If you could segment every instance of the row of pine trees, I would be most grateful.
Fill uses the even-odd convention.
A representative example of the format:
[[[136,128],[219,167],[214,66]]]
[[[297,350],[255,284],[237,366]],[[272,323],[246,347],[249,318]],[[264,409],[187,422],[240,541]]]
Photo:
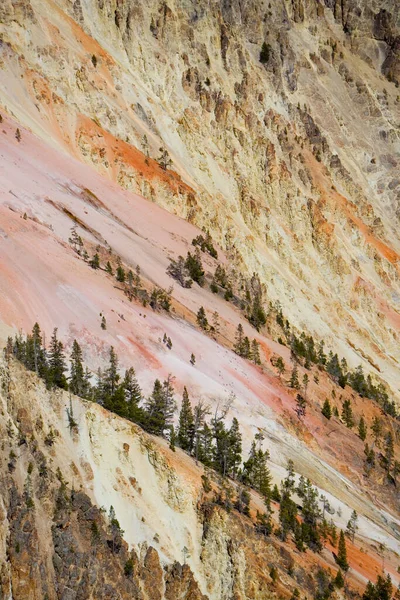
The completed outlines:
[[[238,485],[238,493],[235,506],[241,513],[249,514],[250,495],[246,489],[251,488],[262,494],[265,504],[265,512],[257,514],[257,529],[266,536],[272,533],[271,501],[279,502],[279,517],[280,527],[276,532],[284,541],[290,533],[298,549],[304,551],[307,547],[317,552],[322,549],[322,541],[330,535],[335,544],[337,538],[333,523],[328,524],[325,518],[326,503],[322,513],[319,507],[319,497],[317,489],[313,487],[310,481],[301,477],[296,488],[293,462],[289,461],[287,477],[281,482],[280,488],[271,486],[271,475],[268,467],[269,453],[262,448],[263,438],[261,432],[255,435],[247,461],[242,459],[242,440],[238,420],[234,417],[229,427],[225,422],[230,403],[210,416],[210,408],[201,400],[193,406],[186,388],[184,388],[177,429],[173,425],[173,419],[176,409],[172,376],[163,381],[155,380],[152,393],[145,399],[132,366],[121,375],[118,358],[113,347],[110,347],[108,365],[97,372],[96,383],[92,385],[92,374],[84,367],[82,350],[78,342],[74,340],[68,362],[62,342],[58,338],[58,331],[54,330],[47,350],[39,324],[35,323],[31,333],[24,338],[21,334],[7,340],[6,354],[15,356],[28,369],[37,373],[45,382],[48,388],[63,388],[85,399],[95,401],[109,410],[138,424],[151,434],[166,437],[172,449],[177,446],[224,477],[236,480]],[[292,497],[294,492],[302,499],[301,521],[298,517],[298,505]],[[341,569],[346,570],[347,562],[339,558],[338,563]]]

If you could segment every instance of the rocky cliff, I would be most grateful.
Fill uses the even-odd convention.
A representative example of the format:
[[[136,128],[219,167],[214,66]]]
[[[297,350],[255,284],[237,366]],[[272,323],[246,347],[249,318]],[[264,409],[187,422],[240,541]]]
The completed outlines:
[[[297,390],[289,387],[292,355],[275,318],[280,309],[296,334],[303,330],[370,376],[387,387],[390,400],[399,401],[399,259],[400,181],[399,177],[400,57],[399,8],[393,0],[302,0],[258,2],[95,0],[2,0],[0,10],[0,348],[16,330],[28,331],[37,320],[48,339],[56,326],[67,350],[78,338],[91,374],[104,365],[111,345],[117,350],[123,367],[134,365],[146,397],[155,379],[175,375],[175,392],[180,397],[186,385],[193,400],[203,399],[213,411],[230,401],[229,418],[239,418],[245,457],[255,433],[263,432],[274,483],[281,481],[288,458],[294,461],[296,473],[309,478],[333,505],[335,525],[344,529],[353,509],[359,513],[360,529],[356,544],[349,544],[351,594],[360,592],[384,568],[397,585],[400,544],[397,485],[386,477],[382,447],[376,449],[378,467],[367,475],[364,442],[340,417],[344,400],[351,402],[357,424],[362,416],[368,427],[367,443],[376,448],[370,425],[378,417],[394,438],[394,459],[400,459],[398,420],[382,414],[382,406],[338,384],[316,365],[298,364],[300,382],[306,374],[307,415],[301,420],[295,414]],[[264,507],[261,498],[252,491],[250,518],[215,500],[227,484],[211,472],[211,489],[204,485],[204,469],[189,456],[96,405],[71,397],[78,430],[70,431],[67,416],[70,400],[66,392],[46,390],[43,383],[13,360],[1,362],[1,554],[0,599],[144,598],[239,600],[290,597],[296,587],[309,599],[319,593],[317,569],[337,570],[329,542],[320,555],[298,552],[293,543],[257,534],[254,515]],[[229,302],[209,287],[218,264],[226,268],[238,294],[255,271],[259,276],[268,323],[257,332],[245,317],[239,299]],[[202,253],[206,285],[183,288],[166,273],[171,260],[192,250],[191,240],[207,228],[218,249],[218,258]],[[145,290],[172,288],[169,314],[131,296],[104,268],[106,261],[140,272]],[[254,365],[232,351],[238,323],[260,345],[261,365]],[[98,252],[102,268],[95,271],[70,243],[71,227],[76,227],[88,256]],[[195,323],[200,306],[209,318],[219,315],[219,329],[207,334]],[[320,412],[327,397],[338,414],[327,420]],[[111,505],[123,532],[111,528]],[[283,375],[275,369],[278,356],[285,362]],[[274,525],[278,526],[279,506],[274,506]]]
[[[398,342],[398,262],[399,184],[397,175],[399,155],[398,121],[399,115],[399,9],[396,3],[307,1],[277,2],[207,2],[63,1],[8,0],[1,5],[2,39],[1,101],[4,107],[37,133],[130,190],[135,191],[200,226],[206,226],[245,273],[259,272],[270,300],[280,302],[290,321],[324,339],[333,347],[339,346],[353,364],[363,361],[364,367],[387,380],[397,394]],[[173,161],[168,175],[156,164],[161,148],[167,148]]]

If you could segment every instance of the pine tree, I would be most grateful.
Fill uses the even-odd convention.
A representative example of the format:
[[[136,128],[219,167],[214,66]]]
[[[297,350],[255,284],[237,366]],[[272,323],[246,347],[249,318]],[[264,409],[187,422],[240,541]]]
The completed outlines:
[[[170,427],[175,409],[175,402],[173,394],[172,381],[171,375],[162,384],[158,379],[155,381],[153,391],[151,396],[146,403],[146,427],[150,433],[162,436]]]
[[[191,352],[190,362],[192,366],[194,366],[196,362],[196,359],[194,354],[192,353]]]
[[[126,406],[126,415],[128,419],[139,424],[143,423],[144,418],[143,414],[143,410],[139,405],[142,399],[142,392],[139,384],[137,380],[134,368],[130,367],[125,373],[122,386],[124,391]]]
[[[346,399],[343,403],[342,412],[342,416],[341,414],[342,419],[348,428],[352,428],[354,425],[354,419],[351,406],[350,400]]]
[[[290,387],[295,389],[299,389],[300,387],[298,376],[298,371],[296,366],[295,365],[292,371],[290,382]]]
[[[205,465],[210,467],[213,463],[213,435],[212,431],[207,423],[204,423],[201,428],[197,430],[196,437],[196,451],[197,459],[201,461]]]
[[[87,392],[87,382],[85,377],[85,373],[82,360],[82,351],[80,346],[78,342],[74,338],[70,360],[70,367],[69,388],[72,393],[81,397],[85,399]]]
[[[354,543],[355,536],[358,529],[357,520],[358,522],[358,517],[357,512],[353,509],[350,519],[347,524],[346,530],[346,534],[349,536],[353,543]]]
[[[194,417],[188,393],[186,387],[184,387],[181,410],[179,416],[179,425],[177,439],[178,445],[184,450],[191,453],[193,449],[194,439]]]
[[[185,262],[185,266],[188,272],[191,279],[197,283],[201,288],[204,284],[204,271],[202,265],[200,253],[197,248],[194,256],[189,251]]]
[[[239,324],[236,331],[235,339],[234,350],[239,356],[243,356],[244,348],[244,334],[243,327],[241,323],[239,323]]]
[[[106,330],[107,327],[106,320],[105,316],[103,315],[101,319],[101,328],[104,330]]]
[[[47,376],[47,382],[49,387],[59,387],[67,390],[68,384],[65,375],[66,370],[65,357],[62,343],[57,339],[57,328],[55,328],[51,338],[48,359],[49,357],[49,366]]]
[[[390,430],[388,432],[385,437],[385,444],[384,448],[385,452],[386,467],[388,474],[392,466],[394,455],[394,447],[393,436]]]
[[[203,307],[201,306],[198,311],[197,316],[197,322],[198,324],[203,330],[207,330],[209,326],[205,311]]]
[[[237,473],[242,460],[241,451],[242,453],[242,437],[240,431],[239,424],[237,418],[233,418],[231,426],[228,433],[228,449],[227,468],[228,474],[234,478],[236,478]]]
[[[118,265],[116,273],[116,277],[117,281],[121,282],[121,283],[125,282],[126,276],[125,271],[121,265]]]
[[[296,399],[296,406],[295,411],[299,419],[305,417],[306,411],[306,401],[304,397],[300,394],[297,394]]]
[[[89,262],[89,264],[91,267],[91,268],[95,269],[95,270],[100,268],[100,261],[98,253],[95,253],[93,257]]]
[[[380,447],[380,442],[382,434],[382,423],[380,418],[376,416],[375,416],[372,423],[371,430],[373,434],[374,440],[375,443],[377,447]]]
[[[282,357],[279,356],[276,362],[276,367],[277,369],[279,374],[279,378],[281,378],[282,375],[285,371],[285,364],[282,358]]]
[[[358,434],[361,440],[364,441],[365,441],[367,434],[367,426],[366,426],[364,418],[361,416],[358,427]]]
[[[106,271],[109,275],[113,275],[113,271],[110,261],[107,261],[105,269],[106,269]]]
[[[336,561],[339,566],[343,571],[347,571],[349,569],[349,565],[347,561],[347,552],[345,538],[343,531],[342,529],[340,532],[338,548],[338,553],[336,559]]]
[[[261,361],[259,349],[259,344],[257,340],[253,339],[251,343],[250,357],[253,362],[257,365],[261,365]]]
[[[329,421],[331,418],[332,414],[331,410],[331,406],[328,398],[326,398],[322,409],[322,413]]]
[[[343,575],[341,570],[339,569],[334,580],[334,586],[339,589],[343,588],[344,586],[344,580]]]
[[[110,401],[116,392],[119,383],[120,377],[118,370],[119,362],[113,346],[111,346],[109,354],[109,365],[108,369],[104,373],[103,385],[103,389],[105,397],[104,402],[106,406],[107,401]]]

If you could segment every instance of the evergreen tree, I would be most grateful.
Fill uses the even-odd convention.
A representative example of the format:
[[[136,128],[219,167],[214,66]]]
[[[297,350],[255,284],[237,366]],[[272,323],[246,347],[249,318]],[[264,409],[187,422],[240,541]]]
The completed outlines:
[[[364,418],[361,416],[358,427],[358,434],[361,440],[364,441],[365,441],[367,434],[367,426],[366,426]]]
[[[139,405],[142,399],[142,392],[139,384],[137,380],[134,368],[132,367],[125,371],[122,387],[124,391],[126,406],[126,417],[130,420],[143,425],[144,419],[143,409]]]
[[[207,423],[203,423],[202,427],[197,430],[196,435],[196,451],[197,459],[201,461],[205,465],[210,467],[213,463],[213,434],[210,428]]]
[[[191,288],[193,281],[189,276],[188,271],[185,260],[182,256],[179,256],[177,260],[171,260],[171,262],[167,269],[167,273],[172,277],[179,282],[181,286],[185,288]]]
[[[177,440],[178,445],[184,450],[191,453],[193,449],[194,439],[194,417],[188,393],[186,387],[184,387],[181,410],[179,416],[179,424]]]
[[[343,571],[347,571],[349,569],[349,565],[347,561],[347,552],[345,538],[343,531],[342,529],[340,532],[338,548],[338,553],[336,559],[336,561],[339,566]]]
[[[272,528],[271,515],[270,510],[264,513],[260,513],[257,509],[256,520],[256,531],[262,535],[269,536],[272,532]]]
[[[347,524],[346,530],[346,534],[349,536],[353,543],[354,543],[355,536],[358,529],[358,524],[357,526],[358,518],[357,511],[353,510],[350,519]]]
[[[196,359],[194,354],[192,353],[190,358],[190,362],[192,366],[194,366],[196,362]]]
[[[234,417],[230,428],[228,434],[228,448],[227,469],[228,473],[231,477],[236,478],[237,473],[242,460],[241,451],[242,453],[242,437],[240,431],[238,420]]]
[[[322,409],[322,413],[329,421],[331,418],[332,414],[331,410],[331,406],[328,398],[326,398]]]
[[[126,277],[125,271],[121,265],[118,265],[116,273],[116,280],[124,284]]]
[[[197,316],[197,322],[201,329],[206,330],[207,330],[209,326],[205,311],[203,307],[201,306],[198,311]]]
[[[341,570],[339,569],[334,580],[334,586],[339,589],[343,588],[344,586],[344,580],[343,575]]]
[[[48,357],[49,361],[49,366],[47,374],[47,383],[49,387],[59,387],[67,390],[68,384],[65,374],[66,370],[66,366],[63,345],[57,338],[57,328],[55,328],[51,338]]]
[[[299,419],[305,417],[306,411],[306,401],[301,394],[297,394],[296,399],[296,406],[295,411]]]
[[[82,351],[80,346],[78,342],[74,338],[70,360],[70,367],[69,388],[72,393],[86,399],[88,389],[87,388],[87,382],[83,365],[82,358]]]
[[[352,428],[354,425],[354,419],[351,406],[350,400],[346,399],[343,403],[342,412],[341,417],[344,422],[348,428]]]
[[[299,389],[300,387],[298,376],[298,371],[296,366],[295,365],[292,371],[290,382],[290,387],[295,389]]]
[[[244,332],[243,327],[241,323],[239,323],[239,324],[236,331],[235,339],[234,350],[239,356],[243,356],[244,348]]]
[[[380,447],[380,442],[382,434],[382,423],[380,418],[376,416],[375,416],[372,423],[371,430],[373,434],[374,440],[375,443],[377,447]]]
[[[285,370],[285,364],[282,358],[282,357],[279,356],[276,362],[276,367],[278,371],[280,379]]]
[[[95,253],[91,260],[89,262],[89,266],[90,264],[91,268],[95,269],[95,270],[100,268],[100,261],[98,253]]]
[[[107,261],[105,269],[106,269],[106,271],[109,275],[113,275],[113,271],[110,261]]]
[[[261,359],[259,349],[259,344],[257,340],[253,339],[251,343],[250,357],[253,362],[257,365],[261,365]]]
[[[111,346],[109,354],[109,365],[107,369],[104,374],[103,385],[104,400],[104,404],[107,408],[107,403],[112,402],[112,398],[116,392],[119,383],[120,377],[118,370],[119,364],[118,358],[116,354],[113,346]],[[108,408],[112,409],[110,406]]]
[[[261,447],[257,448],[255,439],[252,444],[248,459],[243,463],[242,475],[243,481],[263,495],[267,502],[269,503],[272,495],[271,488],[271,476],[267,464],[269,457],[269,451],[264,452]]]
[[[191,279],[197,283],[202,287],[204,284],[204,271],[202,265],[200,253],[197,248],[194,256],[189,251],[185,262],[185,266],[189,274]]]
[[[394,455],[394,447],[393,436],[390,430],[388,432],[385,437],[385,447],[384,445],[385,454],[386,468],[388,472],[389,472],[392,466]]]
[[[162,436],[170,427],[175,409],[175,402],[173,394],[172,381],[171,375],[162,384],[158,379],[155,381],[153,391],[151,396],[146,403],[146,427],[150,433]]]

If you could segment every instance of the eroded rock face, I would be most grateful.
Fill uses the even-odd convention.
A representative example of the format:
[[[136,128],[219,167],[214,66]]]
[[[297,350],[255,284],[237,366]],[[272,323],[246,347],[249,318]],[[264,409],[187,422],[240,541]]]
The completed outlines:
[[[351,364],[360,363],[394,387],[399,362],[395,312],[399,310],[399,237],[400,194],[396,179],[399,161],[398,117],[399,41],[397,2],[317,1],[222,3],[138,1],[92,0],[88,3],[58,0],[58,13],[37,0],[2,4],[2,78],[9,82],[0,93],[0,101],[41,135],[51,135],[60,145],[128,189],[137,192],[211,232],[245,273],[259,272],[270,301],[281,301],[284,313],[296,327],[308,329],[336,350],[340,345]],[[354,311],[355,283],[361,279],[370,290],[370,300]],[[18,94],[8,93],[15,73],[27,96],[27,108],[18,107]],[[174,162],[167,173],[156,164],[161,145],[166,145]]]

